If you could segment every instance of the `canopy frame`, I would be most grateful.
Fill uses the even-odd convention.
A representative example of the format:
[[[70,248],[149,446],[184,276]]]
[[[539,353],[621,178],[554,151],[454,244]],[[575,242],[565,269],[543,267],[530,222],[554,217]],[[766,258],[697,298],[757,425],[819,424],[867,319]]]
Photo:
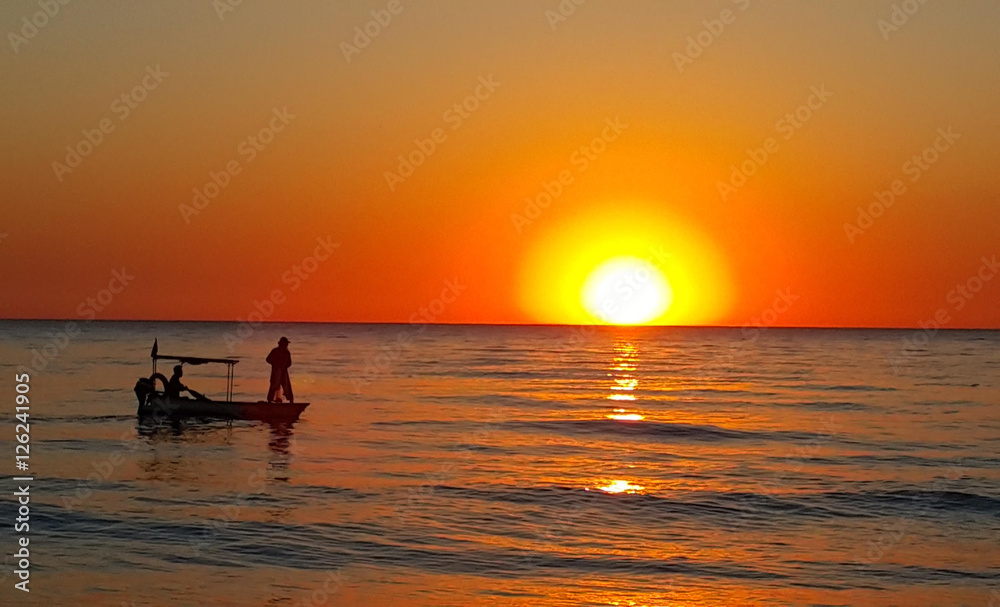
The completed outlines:
[[[227,375],[226,400],[230,402],[233,400],[234,382],[234,367],[240,360],[233,358],[209,358],[185,356],[162,355],[158,353],[158,342],[154,338],[154,344],[151,351],[152,369],[154,375],[157,371],[157,360],[168,360],[177,361],[183,364],[195,365],[208,364],[225,364],[227,368]]]

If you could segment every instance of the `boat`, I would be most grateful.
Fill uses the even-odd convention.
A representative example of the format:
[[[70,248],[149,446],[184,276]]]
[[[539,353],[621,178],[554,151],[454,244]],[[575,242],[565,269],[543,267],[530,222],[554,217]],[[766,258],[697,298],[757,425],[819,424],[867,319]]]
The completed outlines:
[[[283,423],[296,421],[310,403],[290,403],[261,401],[253,402],[233,401],[234,369],[239,360],[235,358],[211,358],[163,355],[158,353],[158,344],[155,340],[151,353],[152,373],[148,378],[139,378],[134,389],[138,402],[137,414],[141,418],[160,418],[164,419],[197,418],[233,420],[254,420]],[[159,360],[175,361],[183,365],[224,364],[227,368],[226,400],[213,400],[191,391],[197,398],[167,396],[167,376],[157,372],[157,364]],[[162,383],[162,390],[157,390],[157,382]]]

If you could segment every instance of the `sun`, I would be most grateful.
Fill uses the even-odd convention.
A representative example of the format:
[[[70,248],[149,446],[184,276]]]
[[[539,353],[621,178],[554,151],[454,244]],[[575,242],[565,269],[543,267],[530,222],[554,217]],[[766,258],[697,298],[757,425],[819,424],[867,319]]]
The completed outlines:
[[[582,325],[708,325],[724,322],[734,298],[728,261],[720,248],[696,227],[654,202],[625,200],[609,206],[605,200],[599,207],[580,208],[570,215],[532,234],[530,244],[525,247],[521,267],[519,303],[528,320],[545,324]]]
[[[619,325],[637,325],[649,323],[665,314],[673,301],[673,291],[668,280],[658,268],[647,260],[629,256],[618,256],[601,263],[588,275],[581,289],[581,302],[586,310],[599,323]]]

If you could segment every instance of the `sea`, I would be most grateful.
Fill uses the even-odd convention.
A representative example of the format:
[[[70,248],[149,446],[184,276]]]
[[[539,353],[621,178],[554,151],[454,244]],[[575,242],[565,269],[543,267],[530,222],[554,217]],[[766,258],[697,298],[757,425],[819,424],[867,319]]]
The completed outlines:
[[[1,458],[3,462],[1,605],[463,606],[1000,606],[1000,332],[788,329],[296,324],[237,325],[233,323],[0,321]],[[269,369],[264,359],[282,335],[290,340],[295,401],[311,403],[296,423],[139,420],[133,386],[152,373],[151,346],[168,356],[236,357],[235,399],[257,401],[266,397]],[[15,470],[17,376],[28,373],[30,455],[27,470]],[[226,396],[225,367],[186,365],[184,382],[213,399]],[[15,531],[22,486],[29,485],[28,532]],[[23,536],[30,540],[27,574],[15,552]],[[30,593],[13,587],[28,575]],[[159,360],[158,371],[169,374],[172,363]]]

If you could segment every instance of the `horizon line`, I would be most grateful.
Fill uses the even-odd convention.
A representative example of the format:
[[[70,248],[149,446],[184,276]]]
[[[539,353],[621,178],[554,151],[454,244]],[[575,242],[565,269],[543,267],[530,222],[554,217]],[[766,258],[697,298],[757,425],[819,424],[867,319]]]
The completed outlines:
[[[424,322],[418,323],[395,321],[340,321],[290,320],[286,321],[264,320],[252,324],[314,324],[359,325],[385,325],[408,326],[420,325],[466,327],[583,327],[627,329],[662,328],[689,329],[755,329],[760,330],[783,329],[808,330],[859,330],[884,331],[1000,331],[1000,327],[948,327],[928,328],[917,326],[831,326],[809,325],[756,325],[748,323],[743,325],[659,325],[655,324],[639,325],[586,324],[530,323],[502,322]],[[68,318],[0,318],[0,322],[77,322],[82,324],[97,323],[189,323],[240,324],[248,322],[244,320],[174,319],[90,319]]]

